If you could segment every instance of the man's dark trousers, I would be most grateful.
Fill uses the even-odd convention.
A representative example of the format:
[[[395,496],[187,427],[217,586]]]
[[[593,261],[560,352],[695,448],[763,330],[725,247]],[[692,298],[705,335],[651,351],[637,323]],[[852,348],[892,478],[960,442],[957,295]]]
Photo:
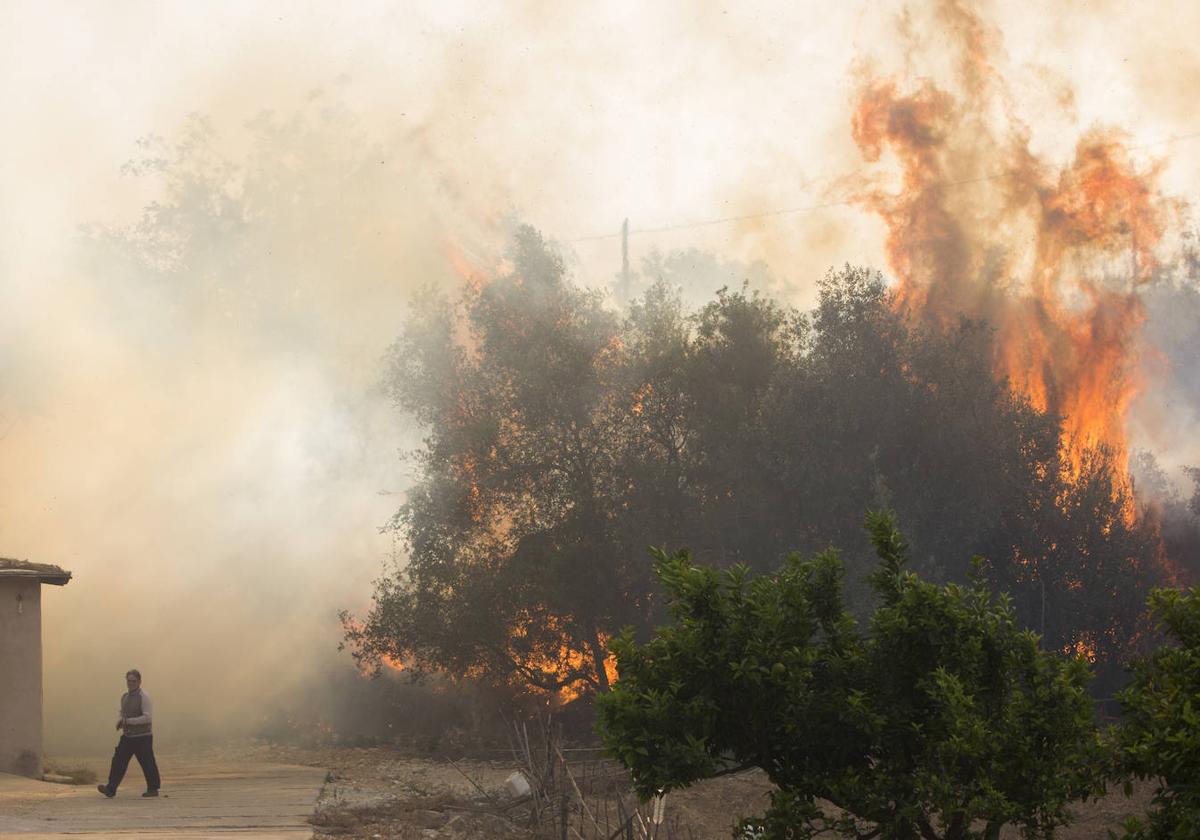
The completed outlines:
[[[152,747],[152,735],[130,737],[122,735],[114,751],[107,786],[110,792],[115,793],[125,774],[131,757],[136,756],[144,774],[148,790],[158,791],[160,784],[160,778]]]

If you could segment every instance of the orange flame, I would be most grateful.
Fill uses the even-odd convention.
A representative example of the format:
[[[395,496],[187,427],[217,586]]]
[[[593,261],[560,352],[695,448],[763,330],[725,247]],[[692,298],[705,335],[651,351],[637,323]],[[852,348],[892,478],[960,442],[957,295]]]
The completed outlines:
[[[527,689],[536,681],[528,679],[530,673],[545,678],[539,681],[557,685],[558,689],[537,691],[548,696],[557,705],[564,705],[582,696],[591,686],[589,677],[595,678],[595,668],[590,652],[580,649],[573,641],[568,631],[570,619],[539,610],[536,615],[530,611],[523,611],[511,631],[508,654],[520,665],[514,676]],[[539,622],[557,636],[556,648],[550,650],[540,649],[524,650],[520,642],[529,635],[534,622]],[[609,685],[615,684],[617,678],[616,661],[612,654],[606,654],[604,661],[605,674]],[[600,645],[606,646],[610,636],[602,632],[599,636]]]
[[[385,654],[381,654],[377,664],[393,672],[398,673],[404,671],[409,666],[400,658]],[[372,676],[376,671],[376,664],[364,661],[359,663],[358,669],[360,676],[367,677]],[[353,618],[345,618],[344,625],[347,630],[357,633],[361,633],[364,627],[361,621]]]
[[[1079,637],[1072,642],[1064,646],[1061,651],[1064,655],[1083,659],[1090,664],[1095,664],[1098,658],[1096,641],[1092,635],[1087,633],[1081,633]]]
[[[995,373],[1035,407],[1062,416],[1062,441],[1072,479],[1079,475],[1087,448],[1107,447],[1119,469],[1117,490],[1127,498],[1126,520],[1135,518],[1124,417],[1140,383],[1133,350],[1144,315],[1137,291],[1155,268],[1154,253],[1177,206],[1155,189],[1160,165],[1139,171],[1118,133],[1094,129],[1078,140],[1073,161],[1057,170],[1031,152],[1028,129],[1013,116],[1010,97],[988,58],[989,29],[958,0],[944,0],[938,7],[939,22],[954,35],[961,54],[953,91],[923,79],[902,92],[900,80],[866,80],[852,120],[852,135],[867,161],[876,162],[890,151],[902,172],[899,190],[889,190],[878,173],[858,178],[851,186],[855,200],[879,216],[887,226],[886,247],[890,266],[898,278],[897,305],[912,318],[946,326],[963,317],[986,320],[996,328]]]

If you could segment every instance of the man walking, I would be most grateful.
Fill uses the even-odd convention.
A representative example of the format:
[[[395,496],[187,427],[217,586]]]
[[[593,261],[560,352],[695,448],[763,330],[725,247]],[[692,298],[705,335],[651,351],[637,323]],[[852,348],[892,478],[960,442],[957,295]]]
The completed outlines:
[[[125,774],[130,758],[135,755],[146,779],[147,788],[142,797],[157,797],[160,785],[160,779],[152,745],[152,707],[150,698],[141,689],[141,673],[134,668],[126,673],[127,692],[122,695],[120,703],[120,716],[115,728],[123,731],[114,752],[107,784],[98,785],[99,792],[110,798],[114,796]]]

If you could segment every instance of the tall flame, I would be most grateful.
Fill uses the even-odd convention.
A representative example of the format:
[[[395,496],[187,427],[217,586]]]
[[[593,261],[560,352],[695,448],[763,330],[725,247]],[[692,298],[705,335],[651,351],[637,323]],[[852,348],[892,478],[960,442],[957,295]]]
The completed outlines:
[[[1155,185],[1161,164],[1138,170],[1120,133],[1096,128],[1080,136],[1071,162],[1056,168],[1031,151],[1029,130],[1014,114],[1013,100],[990,60],[997,38],[961,0],[940,0],[936,17],[958,48],[955,79],[946,87],[929,80],[864,79],[852,123],[853,136],[867,162],[877,162],[890,152],[902,171],[899,189],[889,189],[878,172],[856,178],[850,186],[854,199],[885,221],[888,261],[899,282],[897,305],[913,318],[946,326],[962,318],[985,319],[997,329],[995,372],[1036,407],[1063,416],[1062,440],[1069,467],[1078,476],[1086,449],[1106,446],[1119,469],[1118,490],[1131,491],[1124,416],[1139,386],[1134,344],[1144,317],[1137,288],[1149,279],[1155,266],[1154,254],[1178,205],[1160,195]],[[1128,520],[1134,517],[1132,494],[1126,491]]]

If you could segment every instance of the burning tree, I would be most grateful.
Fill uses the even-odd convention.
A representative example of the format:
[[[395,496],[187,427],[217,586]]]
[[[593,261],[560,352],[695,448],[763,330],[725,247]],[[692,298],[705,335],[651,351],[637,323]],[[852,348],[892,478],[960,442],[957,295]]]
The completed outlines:
[[[790,548],[817,551],[830,541],[853,548],[859,539],[856,509],[868,503],[897,509],[912,538],[914,567],[933,578],[965,580],[952,559],[976,554],[986,558],[993,583],[1014,594],[1018,621],[1037,631],[1056,649],[1084,652],[1102,667],[1101,689],[1107,693],[1121,677],[1120,659],[1145,628],[1142,605],[1151,586],[1160,579],[1158,538],[1153,523],[1126,517],[1134,502],[1124,487],[1123,468],[1110,451],[1098,446],[1075,450],[1062,444],[1060,417],[1035,407],[991,371],[996,330],[986,322],[961,319],[947,327],[911,321],[877,273],[848,268],[823,280],[818,305],[808,321],[803,353],[785,369],[769,408],[762,438],[775,479],[777,516],[771,525],[785,537],[775,547],[777,558]],[[869,560],[854,550],[848,556],[852,571],[866,570]]]
[[[430,296],[418,305],[394,351],[390,380],[398,403],[429,431],[415,458],[418,479],[393,524],[407,542],[409,562],[379,582],[373,609],[362,623],[348,622],[348,638],[363,664],[401,663],[571,697],[610,686],[605,640],[626,624],[648,632],[661,604],[644,555],[646,545],[688,543],[703,561],[768,568],[792,550],[819,551],[830,537],[849,548],[852,608],[861,613],[869,599],[860,582],[871,565],[857,524],[864,505],[891,506],[910,524],[915,566],[927,575],[956,577],[951,558],[978,553],[988,559],[993,579],[1015,593],[1018,619],[1062,650],[1083,652],[1119,676],[1119,659],[1139,632],[1143,601],[1155,578],[1156,535],[1146,521],[1128,519],[1119,468],[1103,450],[1086,449],[1079,468],[1062,442],[1060,418],[1035,407],[992,374],[994,329],[984,322],[963,320],[949,327],[911,323],[878,273],[849,267],[824,278],[816,310],[803,314],[747,289],[722,291],[697,313],[684,313],[679,297],[660,282],[621,317],[567,277],[562,259],[532,229],[518,235],[509,271],[489,280],[473,279],[457,306]]]
[[[1136,359],[1137,338],[1146,318],[1142,292],[1155,279],[1160,247],[1181,205],[1160,192],[1157,181],[1162,164],[1138,166],[1121,132],[1097,126],[1081,134],[1070,162],[1058,167],[1033,151],[1030,127],[1015,117],[1014,97],[994,63],[1004,53],[998,32],[962,0],[937,0],[932,10],[947,37],[956,72],[941,84],[915,74],[909,78],[864,77],[852,123],[852,134],[867,163],[876,164],[891,154],[899,166],[899,186],[876,167],[851,187],[854,199],[886,224],[888,260],[899,285],[895,305],[915,322],[946,326],[964,317],[985,320],[995,329],[992,370],[1037,409],[1060,418],[1065,465],[1073,477],[1082,477],[1089,450],[1105,448],[1113,466],[1114,491],[1123,498],[1128,522],[1137,517],[1129,472],[1125,414],[1143,381]]]
[[[1098,789],[1099,740],[1087,691],[1088,668],[1080,656],[1064,659],[1040,649],[1036,635],[1021,628],[1005,597],[995,601],[979,580],[967,587],[931,585],[904,569],[907,548],[888,516],[873,515],[868,524],[880,562],[871,580],[879,601],[866,636],[858,632],[841,599],[841,562],[832,550],[806,561],[793,554],[776,574],[752,578],[744,566],[723,571],[693,565],[688,553],[657,553],[656,570],[670,596],[673,622],[642,646],[628,632],[613,643],[621,677],[612,693],[598,700],[601,733],[610,750],[631,769],[640,792],[646,797],[733,769],[760,767],[777,787],[766,816],[746,822],[757,837],[808,838],[832,830],[857,838],[999,838],[1002,825],[1013,824],[1039,836],[1068,821],[1067,804]]]
[[[616,320],[596,296],[568,283],[562,260],[533,229],[523,228],[516,237],[510,274],[468,287],[459,309],[430,298],[393,350],[391,379],[397,401],[429,429],[424,448],[415,456],[420,477],[393,524],[405,534],[410,550],[409,564],[378,584],[374,606],[363,625],[347,625],[359,661],[377,664],[386,659],[553,693],[607,689],[609,682],[605,644],[611,627],[640,622],[646,574],[616,540],[612,523],[628,501],[630,487],[615,464],[637,408],[621,377],[623,349]]]

